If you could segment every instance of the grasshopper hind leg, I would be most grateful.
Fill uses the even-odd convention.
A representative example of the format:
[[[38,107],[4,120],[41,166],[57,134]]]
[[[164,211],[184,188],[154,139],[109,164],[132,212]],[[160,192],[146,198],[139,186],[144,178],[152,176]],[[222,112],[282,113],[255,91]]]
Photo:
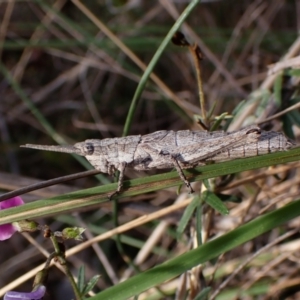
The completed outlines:
[[[172,162],[175,168],[181,179],[185,184],[189,190],[191,192],[189,193],[194,193],[194,190],[192,188],[190,183],[187,179],[183,172],[183,170],[180,164],[176,158],[176,154],[170,154],[169,152],[161,151],[160,154],[161,155],[169,157],[169,158]]]
[[[117,189],[117,190],[108,196],[109,200],[112,200],[113,197],[117,195],[122,191],[124,178],[125,170],[127,165],[126,162],[123,162],[120,169],[119,170],[120,173],[119,174]]]
[[[189,190],[191,192],[189,193],[194,193],[194,191],[191,186],[190,182],[189,182],[184,174],[182,169],[177,159],[172,155],[170,155],[170,158],[172,161],[176,170],[178,173],[181,179],[185,184]]]

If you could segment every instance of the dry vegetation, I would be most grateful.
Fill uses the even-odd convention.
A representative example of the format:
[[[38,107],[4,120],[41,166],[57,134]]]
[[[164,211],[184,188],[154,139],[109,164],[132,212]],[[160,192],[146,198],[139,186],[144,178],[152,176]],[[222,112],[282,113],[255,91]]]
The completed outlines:
[[[57,144],[57,133],[69,143],[92,138],[108,138],[121,136],[132,99],[142,74],[163,39],[187,4],[182,1],[161,0],[157,1],[81,1],[77,0],[35,1],[0,0],[0,92],[0,131],[1,135],[0,186],[3,192],[12,190],[40,181],[82,171],[86,169],[70,155],[19,149],[21,144]],[[222,1],[206,1],[195,8],[181,28],[190,42],[198,44],[205,58],[200,64],[207,111],[215,104],[214,117],[226,112],[235,116],[220,123],[224,129],[234,130],[246,125],[262,121],[294,105],[295,109],[261,125],[267,129],[278,130],[297,140],[300,117],[297,107],[298,100],[299,74],[290,72],[291,67],[300,66],[300,1],[268,0],[226,0]],[[117,209],[111,201],[90,210],[67,215],[62,214],[38,221],[57,231],[68,225],[86,227],[86,240],[96,237],[97,244],[67,242],[69,264],[75,275],[81,265],[85,265],[87,279],[99,273],[101,277],[93,291],[98,292],[196,247],[196,222],[193,217],[181,239],[176,239],[176,230],[184,209],[191,200],[184,187],[177,195],[175,187],[120,200]],[[144,293],[137,299],[192,299],[207,286],[212,288],[207,299],[300,299],[299,259],[300,255],[299,217],[287,222],[184,274]],[[159,60],[137,104],[129,134],[144,134],[163,129],[200,129],[195,117],[201,115],[194,61],[187,49],[178,47],[170,43]],[[205,203],[201,207],[201,238],[203,243],[232,230],[264,213],[278,209],[299,198],[299,162],[239,173],[224,185],[220,185],[221,179],[216,179],[216,192],[236,196],[240,202],[225,202],[230,212],[228,216],[222,216]],[[20,282],[13,285],[10,289],[30,290],[34,268],[44,262],[48,252],[53,251],[51,243],[40,235],[17,235],[0,245],[0,290],[4,291],[7,284],[19,278]],[[83,178],[64,185],[60,185],[26,194],[22,197],[28,202],[112,182],[112,178],[104,176]],[[50,270],[46,299],[72,299],[72,291],[64,275],[56,266]],[[127,172],[127,179],[146,177],[150,173]],[[283,58],[282,65],[274,65],[279,71],[269,67]],[[201,182],[194,184],[195,191],[201,190]],[[116,244],[117,233],[121,246]]]

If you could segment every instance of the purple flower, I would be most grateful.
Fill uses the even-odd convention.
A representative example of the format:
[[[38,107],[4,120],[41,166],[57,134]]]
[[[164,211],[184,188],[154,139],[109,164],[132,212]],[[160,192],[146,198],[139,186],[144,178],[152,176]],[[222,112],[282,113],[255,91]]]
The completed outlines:
[[[10,238],[18,229],[17,227],[12,224],[2,224],[4,225],[0,225],[0,241],[2,241]],[[16,197],[0,202],[0,210],[1,210],[22,205],[24,204],[24,203],[21,197]]]
[[[42,299],[45,294],[46,290],[46,287],[43,285],[39,285],[35,290],[29,293],[20,292],[10,291],[5,294],[3,300],[15,300],[19,299],[24,300],[38,300]]]

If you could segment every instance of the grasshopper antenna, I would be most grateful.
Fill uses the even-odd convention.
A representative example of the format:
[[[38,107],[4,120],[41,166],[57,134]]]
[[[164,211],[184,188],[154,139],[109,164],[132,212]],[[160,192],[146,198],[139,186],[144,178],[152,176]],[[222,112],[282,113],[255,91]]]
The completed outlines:
[[[44,145],[26,144],[27,145],[22,145],[19,147],[35,149],[41,150],[58,152],[67,153],[74,153],[79,155],[83,155],[82,151],[80,149],[73,147],[75,146],[68,145],[62,146]]]

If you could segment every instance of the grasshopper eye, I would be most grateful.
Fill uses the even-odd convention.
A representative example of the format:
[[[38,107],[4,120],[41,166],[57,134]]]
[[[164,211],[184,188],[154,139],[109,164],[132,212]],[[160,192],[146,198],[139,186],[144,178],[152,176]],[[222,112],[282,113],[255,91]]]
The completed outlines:
[[[249,130],[245,133],[248,134],[254,133],[261,134],[261,129],[259,128],[254,128]]]
[[[94,152],[94,148],[93,144],[89,143],[86,143],[83,148],[84,153],[87,155],[92,155]]]

